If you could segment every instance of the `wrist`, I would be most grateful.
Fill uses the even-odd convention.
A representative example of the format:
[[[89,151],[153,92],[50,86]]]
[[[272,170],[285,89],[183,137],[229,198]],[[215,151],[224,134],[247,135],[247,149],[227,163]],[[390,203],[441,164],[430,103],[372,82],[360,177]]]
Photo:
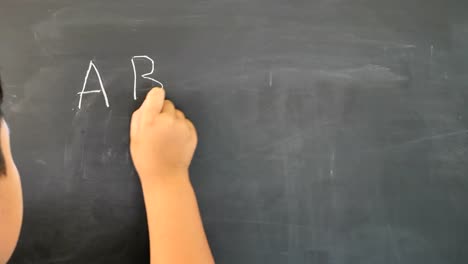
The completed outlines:
[[[151,171],[150,170],[138,172],[143,190],[150,189],[152,190],[161,188],[166,189],[176,188],[182,186],[191,185],[189,177],[188,169],[160,169]]]

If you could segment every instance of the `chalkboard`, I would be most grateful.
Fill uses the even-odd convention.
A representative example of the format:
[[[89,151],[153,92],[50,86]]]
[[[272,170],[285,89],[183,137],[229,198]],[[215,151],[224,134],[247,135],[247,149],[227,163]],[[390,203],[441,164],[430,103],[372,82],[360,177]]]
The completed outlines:
[[[468,263],[468,2],[452,0],[264,0],[138,1],[108,0],[97,1],[3,0],[0,9],[0,68],[5,86],[4,111],[11,127],[12,147],[22,178],[25,208],[24,223],[18,247],[10,263],[149,263],[148,238],[142,193],[128,151],[129,118],[151,86],[163,83],[169,96],[194,122],[199,132],[199,144],[191,169],[192,182],[196,191],[206,231],[217,263],[309,263],[332,264],[365,263],[396,263],[405,264]]]

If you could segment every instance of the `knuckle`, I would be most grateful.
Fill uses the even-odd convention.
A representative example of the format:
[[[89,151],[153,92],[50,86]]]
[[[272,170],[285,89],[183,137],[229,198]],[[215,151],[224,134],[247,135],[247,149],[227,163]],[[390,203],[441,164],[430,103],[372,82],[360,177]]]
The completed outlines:
[[[173,102],[167,99],[166,99],[164,103],[165,103],[166,106],[172,106],[170,107],[174,106]]]
[[[168,123],[173,121],[174,120],[173,116],[172,116],[169,114],[165,113],[161,113],[160,116],[162,122],[168,122]]]
[[[185,117],[185,114],[180,110],[176,110],[178,116],[183,117]]]
[[[187,124],[189,127],[190,128],[193,130],[195,130],[195,127],[192,121],[188,119],[187,120]]]

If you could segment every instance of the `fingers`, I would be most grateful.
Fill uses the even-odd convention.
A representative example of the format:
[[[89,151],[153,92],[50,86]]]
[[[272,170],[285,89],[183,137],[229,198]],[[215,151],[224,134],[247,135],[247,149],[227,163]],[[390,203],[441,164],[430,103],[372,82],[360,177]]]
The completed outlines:
[[[194,133],[195,136],[197,136],[196,128],[195,127],[192,122],[188,119],[186,119],[187,125],[189,128],[189,130],[193,133]]]
[[[198,137],[196,129],[192,122],[190,120],[186,119],[186,121],[189,131],[190,139],[194,141],[196,146],[198,143]]]
[[[183,119],[181,120],[185,119],[185,114],[181,111],[177,109],[176,108],[176,112],[175,114],[177,119]]]
[[[176,114],[176,110],[174,104],[169,100],[165,100],[163,105],[162,110],[161,112],[164,113],[168,114],[172,116]]]
[[[164,102],[165,94],[165,93],[164,89],[158,88],[153,88],[147,95],[141,107],[140,106],[141,112],[141,117],[140,117],[142,122],[151,122],[157,114],[159,114],[162,110]]]
[[[156,117],[160,113],[164,113],[174,117],[181,120],[185,120],[186,118],[184,113],[178,109],[176,109],[174,104],[169,100],[165,100],[165,93],[164,89],[158,88],[153,88],[147,95],[145,100],[140,108],[133,114],[132,118],[131,129],[131,134],[139,128],[137,123],[142,122],[152,122]],[[189,128],[194,130],[193,124],[189,120]]]

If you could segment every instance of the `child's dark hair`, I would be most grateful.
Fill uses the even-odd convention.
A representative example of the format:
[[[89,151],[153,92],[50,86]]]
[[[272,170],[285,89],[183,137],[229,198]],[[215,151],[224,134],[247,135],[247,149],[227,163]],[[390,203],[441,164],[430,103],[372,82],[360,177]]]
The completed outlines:
[[[3,153],[3,148],[0,148],[0,177],[5,176],[6,176],[6,170],[5,161]],[[3,94],[2,81],[0,76],[0,127],[1,129],[3,118],[3,112],[1,108],[3,101]],[[1,145],[1,140],[0,143]]]

